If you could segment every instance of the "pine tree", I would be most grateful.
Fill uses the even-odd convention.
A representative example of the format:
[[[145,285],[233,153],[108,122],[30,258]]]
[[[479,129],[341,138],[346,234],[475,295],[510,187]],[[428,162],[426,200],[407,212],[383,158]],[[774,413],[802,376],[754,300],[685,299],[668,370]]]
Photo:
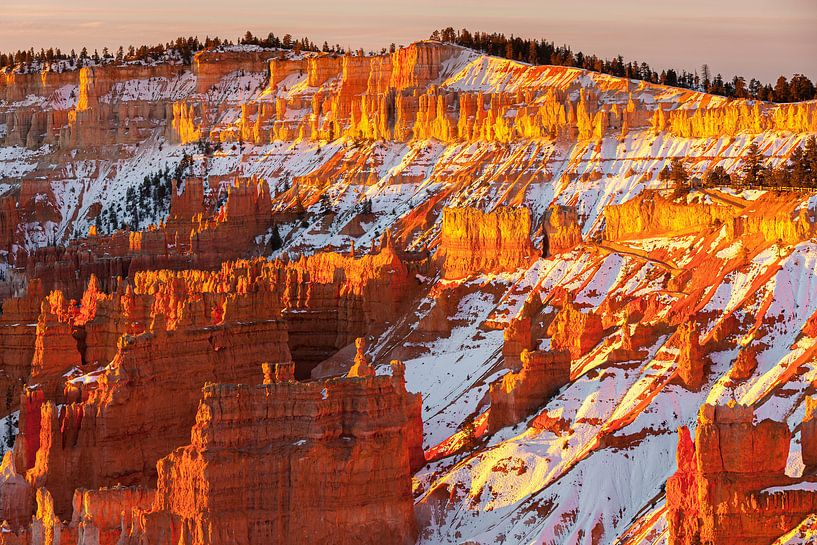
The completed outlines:
[[[663,169],[659,172],[659,181],[664,182],[668,182],[671,178],[671,170],[669,165],[665,165]]]
[[[678,185],[685,185],[689,179],[689,175],[682,161],[678,158],[674,158],[671,163],[670,171],[670,179]]]
[[[778,79],[775,85],[774,90],[774,100],[777,102],[788,102],[790,99],[790,92],[788,83],[786,78],[781,75]]]
[[[14,445],[16,435],[14,429],[17,424],[16,419],[13,415],[9,415],[5,420],[5,424],[4,443],[7,448],[12,448]]]
[[[744,158],[744,163],[742,168],[743,178],[743,183],[750,186],[757,185],[763,185],[765,181],[765,168],[763,164],[763,157],[756,143],[752,143],[749,147]]]
[[[320,196],[319,203],[319,210],[322,215],[330,214],[331,210],[331,204],[327,195],[325,193]]]
[[[731,185],[731,177],[722,166],[719,165],[708,171],[705,177],[705,184],[710,187],[727,186]]]
[[[270,252],[275,252],[283,246],[283,243],[277,224],[273,226],[271,237],[268,244],[268,248]]]

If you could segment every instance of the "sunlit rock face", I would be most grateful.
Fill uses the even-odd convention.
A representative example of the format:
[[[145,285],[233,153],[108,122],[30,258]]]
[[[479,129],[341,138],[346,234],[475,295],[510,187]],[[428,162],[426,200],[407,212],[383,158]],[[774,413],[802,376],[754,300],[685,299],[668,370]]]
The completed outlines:
[[[487,214],[478,209],[470,208],[445,208],[443,214],[439,252],[443,259],[443,276],[447,279],[458,279],[477,273],[489,273],[510,272],[532,261],[534,251],[530,239],[530,212],[526,207],[514,210],[503,208]]]
[[[385,55],[334,55],[231,46],[197,53],[192,60],[0,75],[0,405],[3,463],[0,469],[0,543],[153,544],[353,543],[754,544],[808,543],[814,533],[814,393],[817,340],[817,201],[810,192],[699,186],[716,165],[737,178],[753,143],[769,169],[784,164],[817,130],[816,102],[777,105],[724,98],[564,67],[527,65],[436,42],[421,42]],[[659,177],[674,158],[682,161],[692,181],[691,191]]]

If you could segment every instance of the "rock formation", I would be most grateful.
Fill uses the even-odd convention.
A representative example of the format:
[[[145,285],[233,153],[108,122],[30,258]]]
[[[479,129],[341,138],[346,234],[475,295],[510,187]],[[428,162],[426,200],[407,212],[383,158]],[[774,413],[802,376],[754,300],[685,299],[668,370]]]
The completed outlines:
[[[156,544],[289,543],[414,543],[416,532],[410,483],[410,460],[417,436],[411,416],[420,403],[419,396],[406,392],[400,369],[393,376],[364,376],[303,383],[288,381],[267,383],[261,386],[209,384],[204,388],[189,446],[179,448],[158,462],[158,492],[151,510],[141,513],[132,528],[127,542]]]
[[[582,232],[578,220],[578,216],[574,207],[552,206],[548,209],[545,219],[544,229],[546,237],[547,253],[543,250],[543,254],[548,254],[571,250],[582,242]]]
[[[679,349],[678,362],[678,374],[680,379],[687,388],[694,390],[700,389],[706,378],[706,372],[708,365],[707,358],[699,340],[698,325],[693,321],[688,321],[681,325],[676,332],[674,339]]]
[[[27,452],[36,451],[36,463],[24,467],[28,472],[27,477],[36,487],[47,486],[53,495],[57,514],[67,516],[74,488],[95,488],[119,484],[152,486],[155,482],[155,461],[175,447],[182,444],[194,419],[199,390],[207,379],[244,381],[255,375],[263,359],[273,357],[282,363],[290,360],[286,330],[274,292],[260,280],[249,285],[240,275],[236,284],[216,287],[218,293],[196,287],[195,282],[184,283],[184,276],[165,275],[170,284],[154,284],[154,273],[136,277],[136,294],[122,296],[134,299],[123,306],[135,311],[131,319],[138,317],[140,292],[152,295],[151,322],[119,337],[115,356],[103,372],[83,377],[67,385],[66,394],[74,400],[58,412],[52,400],[30,408],[40,414],[40,435],[27,435],[19,447]],[[142,447],[137,450],[126,447],[136,435]],[[37,413],[20,418],[27,422],[37,420]]]
[[[580,310],[571,302],[567,301],[559,311],[548,328],[547,333],[551,338],[551,347],[555,350],[567,350],[573,360],[578,359],[586,354],[599,343],[603,335],[603,330],[601,317],[594,313],[585,313]]]
[[[6,299],[2,305],[3,312],[0,316],[0,394],[5,396],[1,406],[3,410],[0,414],[4,416],[16,408],[21,387],[31,372],[32,359],[34,355],[38,319],[44,294],[40,281],[32,280],[29,284],[26,296]]]
[[[721,204],[692,204],[676,202],[655,191],[644,193],[619,205],[611,205],[604,208],[605,224],[604,238],[608,240],[621,240],[631,238],[654,236],[671,232],[684,232],[694,229],[706,229],[714,225],[728,222],[741,211],[735,207]]]
[[[513,209],[509,208],[501,208],[489,213],[473,208],[444,208],[443,213],[440,247],[438,253],[442,259],[443,277],[447,279],[458,279],[477,273],[491,273],[512,272],[530,262],[536,256],[530,239],[531,223],[530,213],[525,207]]]
[[[488,421],[488,429],[492,433],[504,427],[523,421],[537,408],[543,405],[550,397],[570,380],[570,355],[567,351],[557,352],[524,350],[521,354],[521,371],[506,374],[502,378],[491,384],[489,393],[491,405]]]
[[[504,366],[509,369],[515,371],[520,369],[522,365],[521,354],[526,350],[530,350],[534,349],[531,328],[531,322],[530,318],[524,317],[518,317],[510,321],[503,333],[503,352]]]
[[[807,486],[813,484],[808,476],[804,481],[786,476],[785,471],[791,434],[786,424],[769,420],[754,423],[754,412],[751,407],[704,405],[699,413],[694,445],[686,428],[680,429],[677,459],[679,469],[667,482],[667,502],[670,545],[684,545],[696,543],[770,545],[781,535],[792,529],[817,508],[817,492]]]
[[[669,536],[677,543],[768,543],[809,523],[817,462],[813,401],[808,401],[799,433],[805,478],[784,476],[789,432],[778,424],[754,421],[740,408],[705,409],[694,444],[684,431],[665,509],[660,490],[672,465],[665,457],[667,433],[695,421],[688,403],[738,398],[781,420],[804,413],[799,401],[812,394],[817,316],[814,305],[816,204],[808,191],[699,187],[696,180],[722,166],[733,177],[742,171],[748,147],[757,143],[765,168],[782,166],[817,130],[816,103],[776,104],[727,98],[562,66],[534,66],[428,40],[379,55],[296,52],[243,44],[211,47],[185,60],[172,51],[146,62],[87,59],[80,70],[59,62],[0,68],[0,300],[0,386],[4,447],[16,443],[0,469],[0,545],[288,542],[404,542],[421,530],[423,543],[612,543],[654,545]],[[681,158],[693,182],[672,192],[658,172]],[[796,448],[786,469],[794,476],[800,467]],[[510,428],[532,417],[529,429],[514,434]],[[403,390],[406,376],[424,402]]]

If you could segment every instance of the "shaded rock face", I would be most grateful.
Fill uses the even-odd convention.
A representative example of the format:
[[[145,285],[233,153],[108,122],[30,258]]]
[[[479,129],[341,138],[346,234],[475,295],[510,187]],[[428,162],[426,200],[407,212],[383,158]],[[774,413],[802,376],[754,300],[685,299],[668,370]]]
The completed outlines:
[[[519,370],[522,366],[521,356],[524,351],[533,349],[534,345],[531,328],[531,319],[526,317],[511,320],[503,332],[503,362],[505,367],[512,370]]]
[[[399,362],[394,376],[369,376],[302,383],[290,381],[273,382],[259,386],[211,384],[204,388],[189,446],[178,448],[158,462],[158,488],[153,508],[138,515],[126,543],[177,544],[325,543],[330,544],[413,544],[416,536],[411,489],[411,451],[417,448],[415,422],[412,417],[420,405],[419,395],[406,393]]]
[[[117,295],[120,314],[85,316],[99,327],[86,330],[86,353],[92,348],[99,350],[114,341],[114,357],[108,366],[75,382],[63,376],[64,392],[54,393],[56,381],[42,383],[40,403],[27,403],[20,422],[26,433],[17,441],[28,480],[36,487],[47,486],[53,495],[56,512],[63,517],[68,515],[74,489],[128,484],[154,485],[156,460],[184,441],[193,422],[200,389],[206,380],[241,381],[256,376],[259,365],[268,358],[283,362],[290,361],[285,322],[281,319],[279,301],[269,282],[256,278],[248,282],[245,269],[227,267],[221,276],[195,271],[184,273],[141,273],[135,280],[135,289]],[[140,441],[140,449],[129,448],[135,437]],[[75,342],[72,357],[81,359]],[[58,411],[56,404],[66,403]],[[53,375],[61,374],[56,367]]]
[[[283,315],[287,322],[290,349],[296,365],[295,377],[300,379],[308,378],[313,367],[340,349],[354,342],[356,338],[381,330],[396,319],[403,304],[412,297],[413,289],[407,269],[390,243],[377,254],[354,258],[334,253],[324,253],[302,258],[279,267],[276,273],[280,279],[281,299],[284,309]]]
[[[575,207],[559,206],[552,206],[546,211],[544,228],[546,235],[546,242],[547,248],[543,248],[542,254],[545,258],[549,254],[572,250],[582,242],[582,234],[577,212]]]
[[[813,485],[813,476],[797,479],[786,476],[785,471],[791,433],[785,423],[768,420],[756,423],[753,408],[743,406],[722,406],[704,405],[700,410],[694,445],[687,428],[680,428],[677,455],[678,470],[667,482],[667,515],[670,545],[709,543],[716,545],[727,544],[770,545],[781,535],[795,527],[817,507],[817,493],[804,485]]]
[[[235,323],[209,327],[195,326],[168,332],[160,327],[123,342],[109,370],[100,377],[99,388],[88,393],[85,401],[68,405],[58,412],[50,401],[42,407],[40,441],[35,466],[29,470],[29,480],[53,490],[57,512],[65,515],[73,488],[111,486],[118,483],[152,485],[156,460],[182,441],[194,420],[197,393],[205,380],[249,380],[264,358],[276,356],[282,360],[289,359],[285,325],[280,319],[247,325]],[[128,448],[134,437],[139,437],[140,450]],[[183,364],[185,369],[178,369],[176,364]]]
[[[523,207],[515,208],[500,207],[493,212],[486,213],[476,208],[444,208],[439,253],[442,258],[443,277],[447,279],[459,279],[478,273],[492,273],[511,272],[531,262],[534,258],[534,249],[530,240],[531,220],[529,209]]]
[[[531,351],[524,350],[521,355],[521,371],[507,374],[497,381],[491,384],[489,393],[491,404],[488,420],[488,429],[492,433],[506,426],[518,423],[524,420],[540,407],[555,393],[570,380],[570,355],[567,351],[559,352]]]
[[[35,348],[38,319],[44,294],[41,283],[33,279],[29,284],[26,295],[7,299],[3,303],[0,318],[0,393],[2,397],[0,403],[0,413],[4,416],[17,408],[20,388],[31,372],[31,366]]]

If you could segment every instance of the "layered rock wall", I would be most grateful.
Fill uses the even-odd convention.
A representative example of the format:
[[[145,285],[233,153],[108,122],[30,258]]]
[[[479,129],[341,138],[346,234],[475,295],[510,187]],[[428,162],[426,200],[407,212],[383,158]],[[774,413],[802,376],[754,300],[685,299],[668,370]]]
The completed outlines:
[[[644,238],[676,232],[688,232],[692,230],[708,228],[717,224],[727,223],[739,214],[739,209],[731,206],[719,205],[688,204],[671,200],[657,192],[646,192],[620,205],[609,205],[604,208],[605,225],[604,238],[608,240],[622,240],[630,238]]]
[[[593,312],[586,313],[581,311],[571,301],[566,301],[549,326],[547,332],[551,339],[551,347],[555,350],[568,350],[572,359],[579,359],[601,342],[604,332],[601,316]]]
[[[531,219],[529,210],[523,207],[513,208],[501,207],[494,211],[487,213],[475,208],[444,208],[442,222],[440,243],[438,254],[442,260],[443,278],[448,279],[457,279],[480,273],[488,274],[492,273],[511,272],[530,263],[535,257],[535,251],[530,239]]]

